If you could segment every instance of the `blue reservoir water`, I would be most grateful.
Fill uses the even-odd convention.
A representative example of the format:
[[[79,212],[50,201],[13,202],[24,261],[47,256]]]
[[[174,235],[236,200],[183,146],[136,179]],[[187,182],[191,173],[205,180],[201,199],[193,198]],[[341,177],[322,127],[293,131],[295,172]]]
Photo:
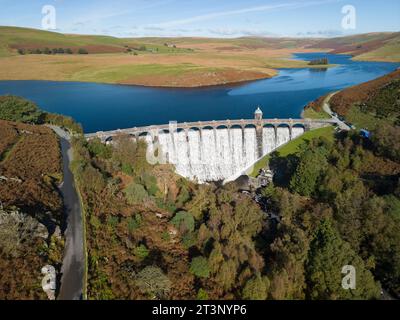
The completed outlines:
[[[187,122],[192,121],[252,118],[257,105],[261,105],[265,118],[298,118],[304,106],[309,102],[327,93],[374,79],[395,70],[400,64],[380,62],[367,62],[353,61],[350,56],[321,53],[294,54],[293,59],[310,60],[322,57],[328,57],[330,63],[339,66],[325,70],[301,69],[281,69],[277,77],[252,82],[237,86],[211,87],[195,89],[170,89],[88,83],[39,81],[0,81],[0,95],[13,94],[25,97],[35,102],[44,110],[71,116],[83,125],[85,132],[91,132],[166,123],[170,121]]]

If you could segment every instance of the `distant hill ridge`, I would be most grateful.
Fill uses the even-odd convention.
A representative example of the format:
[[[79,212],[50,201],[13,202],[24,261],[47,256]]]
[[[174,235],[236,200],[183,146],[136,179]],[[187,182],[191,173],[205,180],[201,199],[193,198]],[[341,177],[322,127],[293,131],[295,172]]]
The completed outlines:
[[[85,49],[90,53],[110,53],[125,52],[128,47],[139,47],[144,44],[163,45],[167,42],[175,42],[184,44],[188,44],[199,41],[220,42],[252,48],[272,47],[277,49],[281,48],[285,48],[293,44],[307,48],[314,49],[319,48],[337,53],[347,53],[368,60],[400,61],[400,32],[387,32],[371,33],[326,39],[304,38],[292,38],[284,37],[280,38],[246,37],[231,39],[203,38],[188,37],[178,38],[159,38],[155,37],[143,38],[119,38],[110,36],[96,35],[85,35],[65,34],[35,29],[15,27],[0,26],[0,56],[4,56],[17,54],[18,49],[44,49],[45,47],[52,48],[70,48],[75,51],[79,48]]]

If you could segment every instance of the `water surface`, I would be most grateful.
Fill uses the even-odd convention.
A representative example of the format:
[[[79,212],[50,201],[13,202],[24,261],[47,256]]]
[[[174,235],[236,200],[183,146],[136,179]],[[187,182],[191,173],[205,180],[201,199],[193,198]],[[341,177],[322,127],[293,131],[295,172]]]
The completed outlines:
[[[33,100],[44,110],[71,116],[83,125],[85,132],[92,132],[166,123],[172,120],[180,122],[251,118],[257,105],[261,105],[265,118],[298,118],[306,104],[324,94],[374,79],[395,70],[400,64],[381,62],[367,62],[353,61],[350,56],[319,53],[294,54],[294,59],[309,60],[327,56],[330,63],[339,66],[325,70],[301,69],[280,69],[277,77],[252,82],[238,86],[212,87],[193,89],[170,89],[74,82],[28,81],[0,81],[0,94],[15,94]]]

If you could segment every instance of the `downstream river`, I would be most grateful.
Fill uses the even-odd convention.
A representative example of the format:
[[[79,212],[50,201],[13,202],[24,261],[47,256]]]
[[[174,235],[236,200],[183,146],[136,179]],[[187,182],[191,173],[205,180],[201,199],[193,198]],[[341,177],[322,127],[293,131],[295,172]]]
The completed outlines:
[[[294,54],[293,59],[310,60],[322,57],[328,57],[330,63],[339,65],[326,70],[304,69],[280,69],[278,76],[271,79],[260,80],[240,85],[187,89],[154,88],[133,86],[70,82],[32,81],[0,81],[0,94],[12,94],[22,96],[34,101],[44,110],[71,116],[83,125],[85,133],[165,123],[170,121],[187,122],[192,121],[252,118],[257,105],[260,105],[264,113],[264,118],[298,118],[306,104],[324,94],[374,79],[395,70],[400,64],[396,63],[352,61],[350,56],[321,53]]]

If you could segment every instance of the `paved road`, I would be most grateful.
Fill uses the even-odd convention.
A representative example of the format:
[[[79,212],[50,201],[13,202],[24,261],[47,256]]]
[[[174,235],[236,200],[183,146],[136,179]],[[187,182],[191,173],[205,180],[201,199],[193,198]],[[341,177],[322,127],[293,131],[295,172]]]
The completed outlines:
[[[328,95],[326,99],[324,101],[322,106],[324,111],[325,112],[331,116],[331,118],[338,122],[337,123],[337,124],[341,130],[345,130],[348,131],[352,129],[345,123],[346,122],[341,121],[338,117],[334,116],[329,104],[330,99],[338,92],[336,92]]]
[[[78,195],[76,190],[72,173],[69,168],[70,163],[73,158],[69,135],[63,130],[58,127],[49,126],[56,132],[60,139],[63,163],[64,180],[60,188],[64,202],[64,211],[67,217],[66,242],[62,267],[61,285],[58,297],[59,300],[77,300],[82,299],[82,295],[84,282],[84,274],[85,258],[83,240],[84,232],[83,234],[82,212]]]

